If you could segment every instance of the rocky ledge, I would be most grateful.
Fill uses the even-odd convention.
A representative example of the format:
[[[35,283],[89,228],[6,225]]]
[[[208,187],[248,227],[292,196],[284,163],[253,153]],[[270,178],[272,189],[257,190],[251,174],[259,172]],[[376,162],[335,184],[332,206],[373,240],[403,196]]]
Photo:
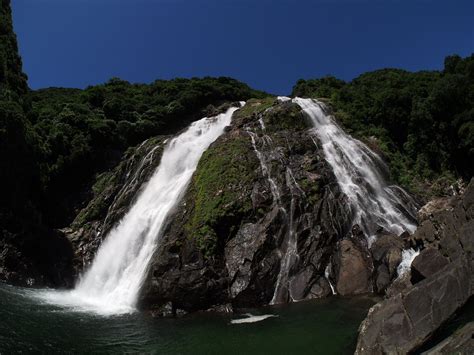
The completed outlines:
[[[474,178],[463,195],[431,203],[419,212],[420,226],[409,241],[411,246],[422,251],[414,260],[411,267],[411,278],[398,283],[386,299],[372,307],[366,318],[361,325],[356,354],[402,354],[414,351],[425,343],[440,326],[448,320],[462,306],[466,303],[473,294],[474,206]],[[443,349],[456,349],[456,343],[458,338],[454,336]]]

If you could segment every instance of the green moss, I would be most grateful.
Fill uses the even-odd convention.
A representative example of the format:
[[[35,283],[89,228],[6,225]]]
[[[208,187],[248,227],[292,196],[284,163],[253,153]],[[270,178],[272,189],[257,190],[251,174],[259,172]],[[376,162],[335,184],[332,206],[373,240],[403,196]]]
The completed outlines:
[[[251,99],[247,101],[245,105],[234,114],[234,119],[241,119],[247,117],[253,116],[262,113],[266,110],[274,105],[275,101],[275,97],[269,97],[271,96],[261,99]]]
[[[282,106],[278,106],[271,110],[267,111],[263,117],[264,123],[268,132],[275,132],[285,130],[290,130],[301,131],[311,127],[308,123],[307,119],[303,113],[298,105],[294,104],[289,104]]]
[[[201,159],[190,188],[189,200],[193,207],[192,213],[185,227],[187,235],[195,239],[200,249],[207,258],[211,257],[215,254],[219,241],[227,238],[237,230],[235,223],[240,223],[241,217],[252,213],[252,207],[249,191],[245,190],[252,186],[255,178],[255,170],[258,164],[252,154],[252,148],[247,136],[238,136],[236,137],[228,138],[206,151]]]

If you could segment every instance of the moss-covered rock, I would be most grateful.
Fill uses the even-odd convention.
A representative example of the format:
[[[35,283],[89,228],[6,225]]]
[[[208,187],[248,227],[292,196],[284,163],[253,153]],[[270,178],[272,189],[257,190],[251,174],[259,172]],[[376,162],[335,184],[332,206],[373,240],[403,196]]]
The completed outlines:
[[[189,310],[202,309],[217,304],[231,303],[236,307],[268,304],[272,299],[276,302],[325,296],[330,288],[324,274],[338,237],[348,231],[348,213],[333,174],[325,160],[305,117],[297,105],[290,102],[281,103],[273,98],[251,100],[234,114],[232,125],[202,156],[187,192],[177,209],[160,241],[143,295],[142,304],[147,307],[158,307],[169,302],[176,308]],[[297,243],[297,256],[286,262],[292,243]]]
[[[219,242],[222,244],[236,233],[240,221],[252,213],[251,189],[257,176],[256,171],[259,163],[252,151],[251,143],[244,132],[237,132],[233,135],[226,136],[206,152],[201,159],[187,195],[187,204],[190,209],[189,219],[185,226],[186,232],[190,238],[196,238],[199,247],[206,257],[214,257]]]

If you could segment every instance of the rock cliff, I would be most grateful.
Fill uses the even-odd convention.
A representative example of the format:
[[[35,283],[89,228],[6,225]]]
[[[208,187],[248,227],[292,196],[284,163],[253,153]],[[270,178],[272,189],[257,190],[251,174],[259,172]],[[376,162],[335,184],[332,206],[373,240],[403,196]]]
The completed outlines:
[[[420,226],[410,239],[411,246],[421,249],[420,254],[415,258],[411,266],[411,280],[400,285],[396,292],[372,308],[361,326],[356,354],[406,353],[416,350],[473,295],[474,207],[474,178],[462,196],[458,196],[431,203],[423,208],[419,214]]]

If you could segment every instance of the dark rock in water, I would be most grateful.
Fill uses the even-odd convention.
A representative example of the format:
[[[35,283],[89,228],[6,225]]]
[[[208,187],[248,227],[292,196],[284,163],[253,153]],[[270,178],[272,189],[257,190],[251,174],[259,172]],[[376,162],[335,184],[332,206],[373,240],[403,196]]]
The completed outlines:
[[[338,294],[345,296],[366,293],[371,291],[370,276],[371,278],[371,268],[360,247],[359,247],[352,241],[348,239],[339,241],[338,250],[333,259],[333,265],[336,276],[336,289]]]
[[[474,322],[470,322],[457,331],[449,337],[440,343],[429,350],[422,353],[422,355],[433,355],[466,354],[474,354]]]
[[[437,249],[431,248],[427,248],[420,253],[413,261],[411,265],[411,280],[413,284],[414,284],[434,274],[440,270],[450,262],[444,257],[441,254]]]
[[[425,342],[441,324],[451,317],[474,293],[473,246],[474,240],[472,231],[474,216],[474,179],[472,179],[464,194],[450,200],[450,208],[446,209],[444,204],[438,211],[432,210],[429,217],[423,221],[420,227],[411,238],[411,244],[424,249],[412,264],[416,284],[412,285],[406,277],[397,279],[387,291],[387,299],[373,307],[361,325],[356,354],[408,353],[415,350]]]
[[[172,302],[168,302],[155,309],[150,310],[150,314],[154,317],[172,317],[175,315]]]
[[[306,295],[306,299],[313,299],[326,297],[332,294],[332,290],[328,280],[327,279],[323,277],[319,277],[316,282],[314,282],[310,289],[308,294]]]
[[[328,283],[324,278],[316,276],[319,280],[315,282],[314,279],[316,274],[311,266],[302,270],[291,278],[289,285],[289,293],[292,300],[297,301],[314,298],[319,298],[327,296],[331,293],[330,287]]]
[[[233,313],[233,309],[232,304],[228,303],[229,304],[223,304],[214,306],[206,310],[207,312],[226,313]]]

